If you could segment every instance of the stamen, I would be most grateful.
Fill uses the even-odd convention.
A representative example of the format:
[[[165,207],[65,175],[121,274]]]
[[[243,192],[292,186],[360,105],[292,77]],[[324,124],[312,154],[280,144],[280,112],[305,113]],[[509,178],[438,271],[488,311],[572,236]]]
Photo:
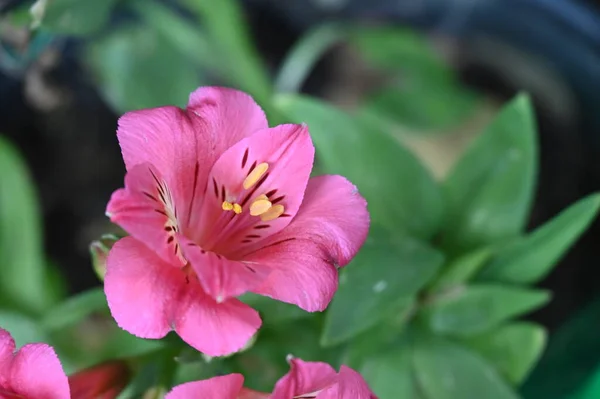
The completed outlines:
[[[268,163],[261,163],[256,166],[248,176],[244,179],[243,184],[243,188],[247,190],[257,183],[260,178],[266,173],[269,167]]]
[[[272,206],[271,202],[267,199],[259,198],[257,199],[251,204],[250,209],[250,215],[253,216],[258,216],[263,214],[268,211],[271,207]]]
[[[230,211],[234,209],[234,205],[231,203],[227,201],[224,201],[222,204],[222,209],[225,211]]]
[[[233,212],[234,210],[235,214],[238,214],[242,213],[242,208],[239,204],[235,203],[233,205]]]
[[[265,222],[273,220],[277,218],[283,214],[284,213],[284,209],[283,205],[278,204],[271,207],[264,213],[260,215],[261,220]]]

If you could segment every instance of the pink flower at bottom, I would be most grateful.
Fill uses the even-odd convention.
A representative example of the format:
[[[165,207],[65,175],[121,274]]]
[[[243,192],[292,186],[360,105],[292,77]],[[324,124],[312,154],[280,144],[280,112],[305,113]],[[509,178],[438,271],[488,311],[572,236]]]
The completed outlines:
[[[15,342],[8,332],[0,328],[0,398],[5,399],[21,398],[30,399],[70,399],[69,383],[58,358],[52,347],[42,343],[27,344],[15,352]]]
[[[291,371],[278,381],[272,394],[257,392],[243,387],[244,377],[240,374],[233,374],[182,384],[173,388],[165,397],[165,399],[183,399],[197,397],[201,397],[225,399],[307,399],[311,398],[318,399],[377,399],[360,374],[348,367],[342,366],[338,374],[329,364],[318,362],[305,362],[299,359],[292,358],[290,361]]]
[[[105,291],[111,312],[120,327],[141,338],[163,338],[171,329],[194,348],[211,356],[225,355],[241,349],[261,326],[258,312],[237,299],[240,294],[252,292],[296,305],[308,311],[323,311],[337,290],[337,267],[347,265],[365,240],[370,225],[365,201],[350,182],[341,176],[320,176],[309,179],[314,160],[314,148],[306,125],[287,124],[270,128],[262,110],[248,95],[232,89],[205,87],[192,92],[186,110],[169,106],[126,113],[120,120],[117,133],[127,171],[124,188],[114,192],[107,207],[107,215],[131,235],[115,243],[108,256],[105,283]]]

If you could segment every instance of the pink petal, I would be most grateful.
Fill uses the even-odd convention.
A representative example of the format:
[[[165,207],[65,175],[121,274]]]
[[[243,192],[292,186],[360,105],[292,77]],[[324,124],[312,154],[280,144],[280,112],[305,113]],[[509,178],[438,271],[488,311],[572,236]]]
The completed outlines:
[[[203,292],[199,284],[192,280],[190,285],[195,286],[199,289],[186,289],[185,297],[181,298],[176,309],[177,313],[174,322],[174,329],[184,341],[199,351],[211,356],[224,356],[238,351],[244,347],[261,325],[261,320],[257,312],[252,308],[236,299],[229,299],[219,303]]]
[[[15,342],[9,332],[1,328],[0,329],[0,388],[6,385],[7,379],[15,350]]]
[[[117,242],[110,251],[107,260],[107,270],[104,286],[109,308],[118,325],[125,330],[139,337],[146,338],[162,338],[170,331],[171,309],[177,305],[177,298],[181,290],[185,285],[185,274],[160,258],[151,250],[139,241],[132,237],[125,237]]]
[[[204,248],[232,258],[244,247],[284,228],[296,213],[302,201],[314,159],[314,147],[306,127],[302,125],[281,125],[274,128],[262,130],[239,142],[224,153],[214,165],[209,178],[209,187],[202,210],[203,230],[197,241]],[[262,222],[260,216],[250,216],[250,207],[254,200],[261,195],[267,195],[272,203],[284,207],[284,214],[278,218],[267,222]],[[268,164],[268,169],[256,183],[244,189],[243,182],[255,167],[264,163]],[[244,212],[236,216],[232,211],[223,211],[221,207],[224,201],[240,204]],[[258,225],[265,225],[269,227],[261,230],[253,229]]]
[[[364,399],[378,399],[371,391],[367,383],[359,373],[352,369],[342,365],[339,372],[337,384],[334,385],[326,389],[315,397],[318,399],[337,399],[341,398]]]
[[[237,399],[270,399],[270,394],[262,392],[255,391],[247,388],[242,388],[242,390],[239,395]]]
[[[163,259],[174,266],[183,266],[179,244],[174,237],[175,233],[181,229],[175,216],[177,212],[172,195],[158,170],[148,163],[142,163],[130,168],[125,178],[125,188],[114,192],[107,206],[107,213],[110,217],[111,221],[119,225],[132,236],[147,245]]]
[[[13,392],[22,395],[27,398],[70,399],[70,393],[68,380],[63,370],[60,362],[56,354],[52,348],[45,344],[29,344],[22,347],[15,356],[12,362],[10,381],[9,382]]]
[[[204,291],[210,295],[220,303],[225,299],[238,296],[258,287],[267,277],[270,273],[271,269],[262,265],[249,265],[243,262],[229,260],[218,254],[207,252],[183,236],[178,235],[177,238],[181,244],[185,258],[191,263],[191,267],[195,272]]]
[[[205,380],[186,383],[174,387],[165,397],[165,399],[181,399],[198,398],[231,399],[237,399],[242,387],[245,378],[240,374],[230,374],[228,375],[215,377]]]
[[[289,238],[277,241],[245,257],[244,261],[248,262],[254,266],[270,267],[274,270],[261,286],[252,291],[258,294],[267,296],[285,302],[294,304],[310,312],[324,310],[331,300],[338,286],[338,273],[332,262],[328,261],[327,254],[317,243],[304,239]]]
[[[308,184],[304,201],[297,215],[288,227],[282,234],[287,237],[305,238],[315,242],[322,246],[327,254],[327,258],[332,260],[339,266],[345,266],[356,254],[366,239],[368,233],[370,221],[366,200],[359,194],[355,186],[342,176],[332,175],[311,178]]]
[[[290,362],[291,367],[290,372],[280,379],[276,384],[270,399],[289,399],[298,396],[318,392],[336,383],[337,378],[337,374],[331,366],[325,363],[319,362],[305,362],[300,359],[294,358]]]

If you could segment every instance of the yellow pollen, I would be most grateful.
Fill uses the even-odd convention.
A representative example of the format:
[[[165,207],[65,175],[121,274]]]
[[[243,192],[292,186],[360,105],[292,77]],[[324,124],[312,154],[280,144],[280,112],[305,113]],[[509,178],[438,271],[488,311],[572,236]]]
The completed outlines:
[[[248,176],[244,179],[243,184],[243,188],[247,190],[256,184],[259,180],[267,171],[269,167],[268,163],[261,163],[256,166]]]
[[[275,219],[282,215],[284,212],[284,206],[282,205],[278,204],[271,207],[264,213],[260,215],[262,221],[270,221]]]
[[[267,199],[261,199],[260,197],[254,201],[251,205],[250,208],[250,212],[251,216],[258,216],[263,214],[268,211],[271,207],[271,202]]]
[[[242,212],[242,208],[239,204],[235,203],[227,202],[229,201],[224,201],[222,204],[222,209],[225,211],[233,211],[237,214],[243,213]]]

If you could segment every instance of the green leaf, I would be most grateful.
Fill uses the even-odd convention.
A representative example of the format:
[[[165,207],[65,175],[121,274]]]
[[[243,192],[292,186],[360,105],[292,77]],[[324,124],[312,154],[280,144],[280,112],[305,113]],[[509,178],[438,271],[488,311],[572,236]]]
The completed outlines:
[[[493,260],[481,273],[478,277],[479,280],[529,284],[536,283],[547,275],[553,267],[586,229],[596,217],[600,204],[600,194],[593,194],[572,205],[550,221],[538,228],[523,239],[519,239],[509,245],[498,253]]]
[[[98,287],[71,297],[64,302],[49,310],[42,319],[41,324],[48,331],[55,331],[77,323],[93,313],[97,313],[102,312],[108,314],[108,307],[105,295],[102,287]]]
[[[392,27],[355,28],[351,31],[350,40],[370,65],[391,73],[391,78],[384,87],[374,92],[367,100],[366,107],[373,112],[401,124],[420,129],[439,129],[456,125],[472,113],[478,98],[460,83],[452,71],[436,53],[424,36],[408,29]]]
[[[310,317],[311,313],[305,311],[297,306],[275,300],[271,298],[255,294],[250,293],[242,295],[239,299],[250,306],[254,309],[260,312],[263,325],[272,324],[274,325],[280,323],[288,322],[294,320]]]
[[[417,341],[413,350],[413,356],[416,378],[425,399],[514,399],[519,398],[496,372],[492,366],[479,356],[465,348],[440,338],[430,337],[421,337]]]
[[[407,341],[384,353],[380,353],[370,357],[359,369],[360,372],[379,399],[413,399],[417,394],[417,386],[413,376],[412,365],[412,351]]]
[[[462,284],[468,281],[483,267],[489,259],[491,255],[491,251],[487,248],[483,248],[465,254],[455,259],[445,266],[443,272],[439,275],[431,286],[430,291],[439,291],[448,289]]]
[[[44,284],[47,276],[46,262],[44,258],[41,234],[42,230],[40,213],[36,199],[36,194],[28,171],[16,149],[0,136],[0,298],[4,306],[34,314],[40,313],[49,306],[53,305],[53,294],[51,289]]]
[[[272,87],[266,68],[252,42],[250,33],[242,11],[238,2],[234,0],[220,0],[216,2],[209,0],[182,0],[180,3],[186,6],[199,17],[213,45],[212,49],[214,57],[221,60],[219,73],[225,74],[226,79],[241,89],[250,93],[260,103],[264,105],[271,100]]]
[[[516,386],[523,382],[540,358],[545,347],[547,339],[545,328],[532,323],[520,322],[506,325],[482,335],[466,340],[464,344],[477,352],[489,362],[511,383]]]
[[[82,36],[89,35],[98,32],[107,24],[112,10],[118,0],[85,1],[77,0],[39,0],[32,9],[32,13],[34,18],[37,22],[41,21],[42,27],[52,32],[69,35]]]
[[[340,174],[346,177],[356,185],[361,193],[368,201],[372,220],[392,230],[403,229],[414,236],[425,239],[430,238],[439,228],[442,215],[442,200],[439,188],[430,175],[413,154],[402,147],[400,143],[385,132],[380,127],[365,120],[358,120],[324,102],[306,97],[290,95],[283,95],[276,98],[276,105],[296,123],[307,123],[317,150],[317,158],[322,167],[329,173]]]
[[[432,330],[438,333],[459,336],[471,336],[488,331],[508,319],[524,314],[540,307],[549,301],[550,297],[549,293],[545,291],[498,285],[471,285],[436,298],[432,298],[430,303],[422,310]]]
[[[40,324],[33,319],[25,315],[15,312],[0,310],[0,328],[1,328],[9,332],[15,341],[17,348],[29,343],[49,342],[49,339],[47,333]]]
[[[532,108],[529,98],[524,95],[519,95],[504,108],[481,136],[477,138],[451,171],[444,185],[447,202],[445,228],[443,247],[454,253],[512,237],[522,232],[526,224],[534,193],[537,164],[537,151],[535,139],[535,127]]]
[[[185,106],[189,95],[198,85],[199,75],[192,63],[152,28],[141,24],[116,30],[99,40],[92,43],[88,58],[108,101],[120,112],[169,104]],[[164,75],[168,70],[168,76]]]
[[[370,235],[362,249],[353,261],[340,275],[339,288],[327,312],[324,330],[321,342],[326,346],[338,344],[370,328],[398,308],[405,309],[412,306],[413,298],[421,288],[431,279],[443,262],[443,255],[425,244],[408,237],[398,238],[379,228],[372,226]]]

